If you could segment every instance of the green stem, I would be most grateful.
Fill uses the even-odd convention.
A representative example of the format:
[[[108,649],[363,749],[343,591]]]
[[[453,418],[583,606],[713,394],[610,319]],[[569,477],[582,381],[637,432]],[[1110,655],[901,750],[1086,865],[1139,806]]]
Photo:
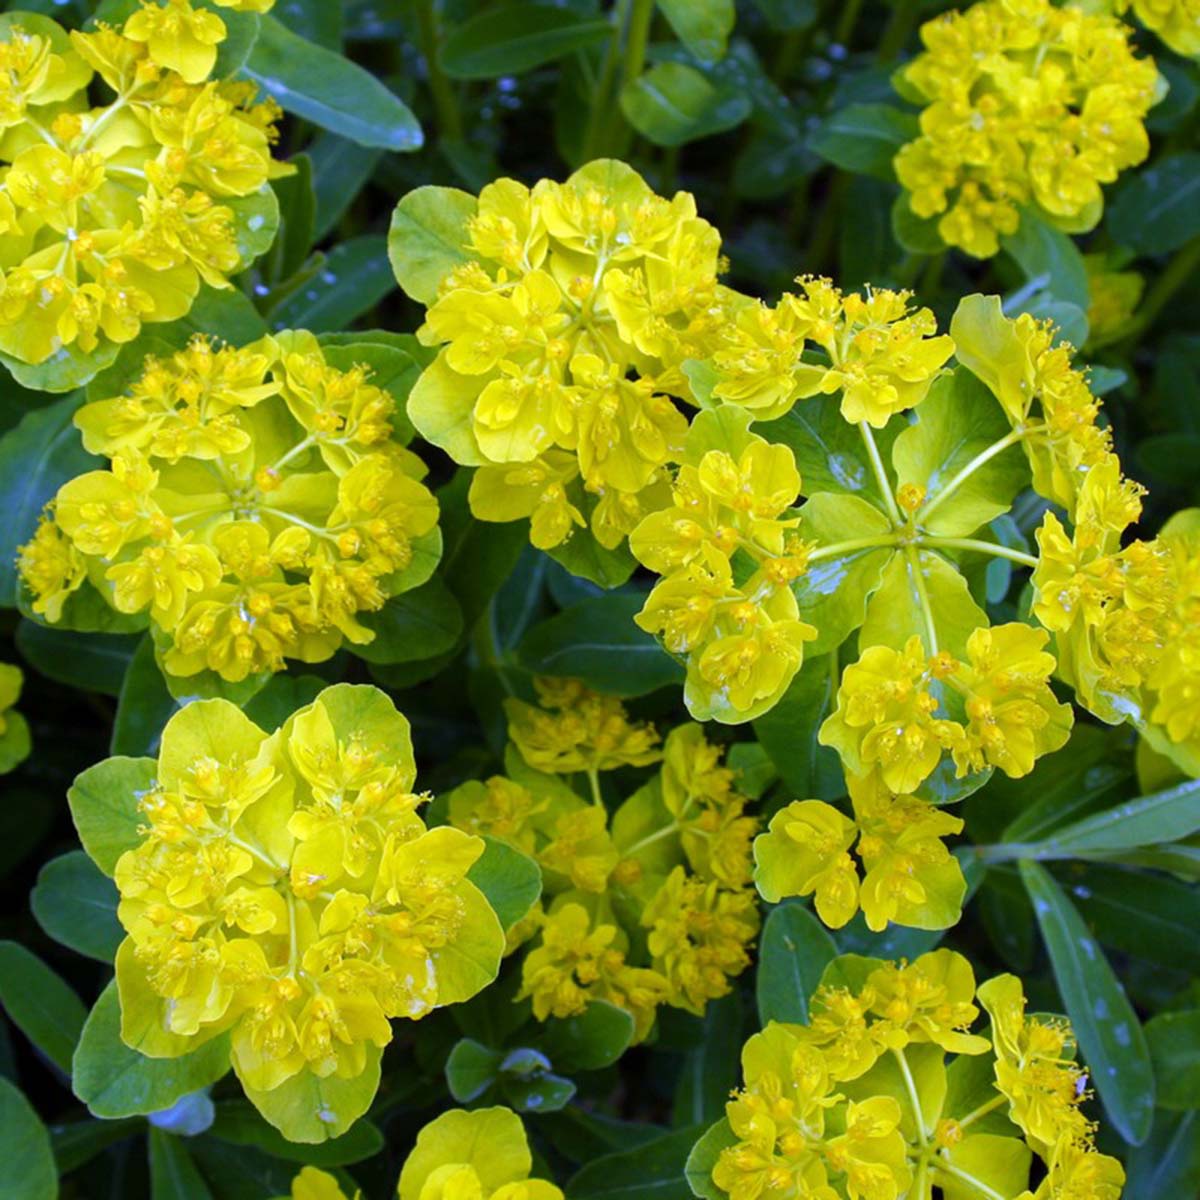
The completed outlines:
[[[897,0],[890,19],[880,39],[878,55],[878,61],[883,63],[893,60],[905,46],[919,15],[920,4],[918,0]]]
[[[917,551],[912,544],[904,546],[904,552],[917,594],[926,628],[929,655],[936,655],[939,651],[936,629],[931,606]]]
[[[888,534],[875,537],[852,539],[823,546],[811,554],[808,559],[809,564],[823,560],[836,557],[859,550],[896,545],[897,539],[895,534]]]
[[[607,130],[607,120],[612,102],[611,96],[630,6],[630,0],[618,0],[612,11],[613,30],[601,67],[601,71],[593,92],[591,109],[582,144],[582,159],[584,163],[600,156]]]
[[[869,424],[863,420],[858,427],[882,496],[889,515],[896,526],[900,526],[905,523],[901,515],[893,494],[880,453]]]
[[[639,79],[644,69],[649,36],[655,7],[654,0],[634,0],[623,62],[621,82],[622,87]],[[610,106],[611,117],[617,124],[617,131],[613,139],[617,157],[625,157],[632,141],[632,129],[625,120],[619,104],[615,96]]]
[[[438,55],[439,37],[437,17],[434,8],[434,0],[417,0],[416,11],[421,52],[425,60],[430,90],[434,102],[441,139],[451,141],[462,141],[464,134],[463,120],[454,87],[441,68]]]
[[[927,523],[928,517],[960,488],[975,472],[1010,446],[1015,444],[1028,436],[1045,428],[1043,422],[1013,430],[1008,434],[993,443],[969,461],[941,488],[924,504],[914,517],[914,523],[921,526]]]
[[[842,11],[841,17],[835,31],[833,40],[836,44],[847,46],[863,6],[863,0],[848,0]]]
[[[900,1069],[910,1104],[912,1108],[919,1146],[923,1148],[928,1147],[928,1134],[919,1095],[908,1063],[902,1050],[893,1050],[892,1053]]]
[[[594,767],[589,767],[586,772],[589,782],[593,802],[597,807],[604,808],[604,804],[600,786],[598,769]]]
[[[1005,559],[1026,567],[1035,568],[1038,564],[1038,558],[1028,553],[978,539],[922,536],[920,542],[922,546],[943,549],[954,549],[978,552]]]
[[[1004,1196],[967,1172],[956,1167],[943,1159],[938,1159],[935,1164],[935,1172],[940,1172],[957,1180],[976,1191],[979,1195],[990,1200],[1005,1200]]]
[[[621,851],[622,855],[627,858],[632,856],[649,845],[679,832],[680,827],[678,822],[674,822],[641,839],[629,847]]]
[[[960,1130],[965,1128],[1000,1107],[1007,1103],[1007,1097],[1001,1094],[977,1108],[956,1123]]]

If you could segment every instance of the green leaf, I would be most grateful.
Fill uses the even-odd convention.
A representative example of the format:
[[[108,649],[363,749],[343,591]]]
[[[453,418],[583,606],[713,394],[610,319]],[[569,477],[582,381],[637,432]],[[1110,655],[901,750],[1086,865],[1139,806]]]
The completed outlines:
[[[715,1124],[695,1143],[685,1165],[685,1175],[694,1195],[707,1200],[728,1200],[728,1194],[716,1185],[712,1178],[712,1172],[724,1150],[737,1144],[739,1140],[732,1130],[727,1118],[723,1118]]]
[[[261,32],[239,75],[259,86],[289,112],[364,145],[400,152],[419,150],[424,140],[418,121],[400,99],[370,73],[339,54],[301,38],[269,14],[261,17]]]
[[[434,657],[452,648],[457,642],[463,627],[461,608],[440,576],[435,576],[419,587],[390,598],[379,612],[365,613],[358,619],[376,634],[374,641],[352,647],[355,654],[371,663],[384,664],[417,661]]]
[[[476,197],[457,189],[425,185],[401,197],[393,213],[388,236],[388,256],[396,278],[408,296],[427,307],[436,301],[439,283],[451,270],[471,260],[465,248],[469,238],[466,225],[477,209]]]
[[[443,42],[439,56],[442,68],[450,78],[467,80],[488,79],[520,74],[612,37],[613,29],[608,20],[574,12],[563,6],[534,3],[513,3],[477,13],[449,30]]]
[[[803,904],[791,902],[773,908],[766,919],[760,940],[756,978],[756,995],[760,1025],[764,1027],[771,1020],[788,1023],[807,1024],[809,999],[827,965],[837,955],[837,947],[827,930]]]
[[[567,1070],[599,1070],[616,1062],[632,1042],[635,1030],[634,1017],[626,1010],[603,1000],[591,1000],[581,1014],[565,1018],[552,1018],[544,1024],[541,1045],[555,1066]]]
[[[694,1048],[688,1051],[676,1091],[673,1108],[674,1124],[705,1125],[719,1118],[724,1112],[725,1103],[737,1082],[740,1065],[740,1052],[743,1040],[743,1008],[740,991],[733,991],[722,997],[708,1002],[693,1041]]]
[[[1031,287],[1035,283],[1047,290],[1055,299],[1071,303],[1086,311],[1089,304],[1089,284],[1083,257],[1073,240],[1065,233],[1049,224],[1032,211],[1024,210],[1016,233],[1001,238],[1002,247],[1017,261]]]
[[[690,1126],[625,1151],[601,1157],[590,1162],[572,1177],[566,1189],[571,1200],[690,1200],[692,1192],[683,1171],[693,1145],[703,1130],[703,1126]]]
[[[1122,986],[1090,931],[1050,874],[1036,862],[1021,861],[1020,872],[1031,899],[1064,1004],[1096,1090],[1115,1129],[1131,1145],[1140,1145],[1149,1135],[1153,1118],[1155,1079],[1143,1030]]]
[[[85,853],[75,850],[53,859],[42,867],[31,895],[31,907],[35,918],[45,933],[56,941],[81,954],[110,964],[125,933],[117,917],[118,893],[113,883]]]
[[[899,148],[919,136],[919,127],[915,115],[890,105],[880,104],[853,104],[834,113],[823,121],[810,137],[809,145],[821,157],[842,169],[890,181],[895,178],[892,162]]]
[[[227,197],[222,201],[232,212],[235,239],[242,267],[247,266],[267,252],[274,242],[279,225],[280,216],[278,199],[269,184],[264,184],[259,191],[244,197]]]
[[[9,1018],[36,1047],[61,1069],[69,1075],[72,1056],[86,1017],[86,1010],[76,994],[59,976],[26,948],[13,941],[0,941],[0,1002]]]
[[[149,1153],[152,1200],[212,1200],[212,1194],[192,1158],[183,1139],[152,1127],[149,1132]]]
[[[832,664],[828,655],[807,658],[781,699],[774,707],[753,722],[755,736],[766,751],[791,795],[797,798],[832,799],[844,793],[844,781],[838,756],[831,748],[820,745],[817,738],[819,726],[832,709],[833,695]]]
[[[446,1083],[452,1097],[460,1103],[468,1103],[479,1098],[498,1081],[504,1055],[502,1051],[492,1049],[471,1038],[463,1038],[456,1043],[448,1056],[445,1067]]]
[[[192,1052],[176,1058],[148,1058],[122,1041],[120,1009],[115,981],[104,989],[86,1021],[73,1059],[72,1089],[95,1116],[109,1118],[148,1114],[166,1109],[186,1094],[211,1085],[229,1070],[229,1046],[227,1036],[213,1039]]]
[[[1009,422],[990,390],[963,366],[937,379],[916,412],[916,421],[898,435],[891,451],[898,482],[925,488],[928,504],[937,502],[938,495],[964,471],[970,471],[966,479],[918,523],[929,533],[945,536],[966,536],[1008,511],[1017,492],[1029,483],[1029,470],[1022,449],[1014,443],[976,467],[976,460],[1012,432]]]
[[[73,423],[73,416],[83,397],[72,395],[28,414],[0,440],[0,501],[5,517],[0,542],[0,607],[12,607],[16,604],[17,584],[16,560],[18,548],[34,534],[42,508],[53,498],[62,484],[77,475],[99,467],[101,461],[83,450],[81,438]]]
[[[647,694],[661,687],[682,682],[683,670],[652,636],[635,626],[633,618],[640,611],[645,596],[633,593],[614,593],[584,601],[539,624],[522,639],[517,654],[522,665],[536,674],[577,677],[596,690],[624,698]]]
[[[1038,859],[1069,858],[1177,841],[1200,831],[1200,781],[1190,780],[1175,787],[1127,802],[1069,825],[1033,846]]]
[[[497,915],[503,928],[507,930],[529,913],[541,894],[542,880],[540,867],[533,859],[495,838],[484,837],[485,849],[483,854],[473,865],[466,877],[480,889]]]
[[[576,1088],[573,1081],[546,1071],[528,1076],[501,1075],[500,1084],[501,1096],[508,1106],[521,1113],[537,1113],[558,1111],[565,1107],[575,1094]]]
[[[938,229],[940,216],[921,218],[911,210],[908,193],[902,191],[896,198],[891,209],[891,230],[896,241],[902,250],[915,255],[931,255],[940,253],[947,248]]]
[[[151,789],[158,765],[154,759],[115,757],[105,760],[87,769],[77,777],[68,791],[67,800],[84,849],[105,874],[111,876],[117,860],[123,852],[140,844],[143,838],[137,830],[142,821],[138,806],[139,795]]]
[[[576,506],[589,523],[588,527],[575,530],[567,540],[547,551],[548,555],[573,575],[587,580],[606,590],[617,588],[626,582],[638,565],[624,542],[612,550],[597,542],[590,527],[591,514],[597,502],[597,496],[584,492],[577,479],[567,489],[569,501]]]
[[[1154,1125],[1150,1138],[1141,1146],[1132,1150],[1126,1161],[1127,1180],[1121,1200],[1165,1200],[1169,1197],[1185,1197],[1195,1195],[1200,1189],[1200,1111],[1178,1113],[1161,1109],[1155,1115]]]
[[[894,554],[884,570],[880,585],[871,598],[860,633],[860,645],[865,646],[881,644],[901,649],[911,635],[918,635],[929,651],[933,650],[929,628],[931,623],[936,633],[937,648],[962,658],[966,642],[973,630],[988,624],[987,616],[971,596],[964,576],[939,555],[920,549],[911,558],[901,553]]]
[[[290,165],[295,168],[293,173],[272,181],[271,185],[278,201],[280,224],[267,261],[260,265],[263,274],[271,281],[287,280],[304,265],[314,240],[314,230],[316,202],[312,178],[312,160],[307,153],[291,156]]]
[[[817,0],[754,0],[755,5],[771,28],[783,32],[795,32],[810,28],[815,22],[818,15],[818,7]]]
[[[276,676],[244,706],[244,713],[257,725],[268,732],[274,732],[295,712],[313,702],[321,691],[328,685],[327,681],[316,675],[294,675],[283,673]]]
[[[324,130],[307,149],[313,161],[314,187],[316,202],[314,241],[319,242],[331,232],[371,177],[382,155],[380,148],[362,146],[352,141]],[[333,6],[321,3],[322,11],[333,11]]]
[[[55,1200],[59,1193],[56,1165],[47,1129],[20,1090],[6,1078],[0,1077],[0,1160],[4,1165],[4,1175],[8,1182],[4,1188],[5,1200]]]
[[[41,363],[29,364],[0,351],[0,364],[7,368],[18,385],[32,390],[59,393],[69,392],[83,385],[113,362],[122,347],[103,338],[92,352],[85,353],[74,345],[61,348]]]
[[[713,63],[724,57],[729,37],[733,30],[736,16],[733,0],[658,0],[658,7],[679,39],[693,56],[703,63]]]
[[[1131,175],[1108,206],[1106,228],[1115,241],[1140,253],[1156,255],[1167,254],[1179,248],[1200,232],[1200,152],[1186,151],[1161,157],[1154,164]]]
[[[51,1127],[51,1139],[54,1155],[60,1174],[64,1176],[90,1161],[115,1143],[140,1134],[145,1129],[145,1123],[140,1117],[108,1121],[85,1118]]]
[[[176,710],[177,703],[170,693],[157,663],[152,639],[145,634],[134,651],[121,684],[109,753],[118,756],[156,755],[164,724]]]
[[[1157,1086],[1156,1102],[1162,1108],[1184,1110],[1200,1108],[1200,1008],[1185,1011],[1165,1013],[1155,1017],[1146,1024],[1145,1033],[1154,1067]]]
[[[276,328],[301,328],[317,333],[343,329],[372,308],[396,288],[396,280],[387,260],[387,240],[381,235],[366,235],[338,243],[326,254],[319,270],[306,284],[283,300],[270,314]]]
[[[128,635],[85,634],[41,625],[22,619],[17,628],[15,640],[22,657],[41,675],[80,690],[98,692],[112,696],[117,696],[139,639]]]
[[[674,147],[730,129],[740,124],[750,115],[754,104],[745,93],[723,85],[716,86],[701,72],[683,63],[668,61],[659,63],[640,77],[624,85],[619,96],[621,110],[634,129],[656,145]]]
[[[378,1127],[366,1119],[359,1120],[343,1135],[318,1145],[301,1145],[290,1142],[262,1118],[250,1103],[242,1100],[229,1100],[217,1103],[215,1118],[208,1132],[212,1137],[229,1144],[257,1147],[274,1157],[325,1168],[337,1167],[358,1162],[374,1156],[384,1147],[384,1139]]]

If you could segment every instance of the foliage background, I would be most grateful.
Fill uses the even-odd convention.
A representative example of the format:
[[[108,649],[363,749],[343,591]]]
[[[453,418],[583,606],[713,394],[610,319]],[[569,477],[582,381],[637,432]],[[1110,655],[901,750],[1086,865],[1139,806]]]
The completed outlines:
[[[1117,340],[1087,350],[1126,471],[1151,487],[1141,530],[1148,537],[1168,514],[1200,500],[1200,293],[1198,66],[1140,34],[1172,89],[1151,115],[1152,158],[1110,190],[1104,223],[1085,239],[1021,239],[988,263],[923,246],[893,220],[892,154],[907,135],[888,77],[915,48],[917,25],[947,6],[911,0],[742,0],[729,38],[727,5],[707,0],[527,3],[409,0],[280,0],[273,16],[295,34],[363,66],[412,111],[410,122],[358,95],[333,115],[318,108],[287,118],[280,154],[308,165],[279,188],[285,223],[275,249],[241,280],[246,320],[280,328],[413,330],[423,314],[398,291],[386,259],[386,230],[397,197],[426,182],[476,189],[497,176],[556,177],[602,153],[625,156],[660,194],[685,187],[724,235],[733,285],[772,298],[798,273],[829,273],[846,289],[864,283],[913,287],[945,325],[959,296],[977,290],[1011,295],[1079,332],[1089,303],[1078,249],[1107,252],[1146,276],[1147,290],[1134,321]],[[530,549],[519,526],[477,526],[449,462],[427,447],[447,516],[447,581],[463,617],[421,632],[432,658],[376,669],[341,653],[319,675],[385,685],[413,722],[422,784],[436,791],[492,770],[504,740],[499,698],[522,690],[559,638],[590,643],[573,668],[599,687],[623,679],[639,717],[678,718],[678,683],[631,677],[625,643],[637,600],[602,593]],[[5,782],[0,815],[0,936],[29,948],[90,1002],[109,975],[103,957],[119,937],[113,891],[80,854],[63,798],[75,774],[112,752],[146,752],[173,704],[135,638],[47,631],[4,609],[2,659],[23,664],[35,754]],[[743,1038],[805,971],[805,956],[768,957],[789,916],[768,925],[759,966],[703,1020],[667,1013],[657,1042],[576,1078],[577,1097],[560,1111],[526,1118],[536,1144],[573,1198],[690,1195],[681,1166],[698,1131],[721,1114]],[[1200,1188],[1200,904],[1195,847],[1179,845],[1174,875],[1105,862],[1053,864],[1052,870],[1104,951],[1072,984],[1093,998],[1116,977],[1151,1030],[1150,1049],[1159,1068],[1159,1108],[1141,1145],[1126,1145],[1109,1123],[1103,1149],[1126,1162],[1131,1200],[1190,1196]],[[321,1161],[321,1151],[287,1146],[237,1122],[244,1105],[218,1090],[218,1123],[187,1142],[156,1130],[147,1160],[144,1121],[91,1122],[61,1072],[6,1019],[0,1025],[0,1074],[18,1082],[52,1130],[65,1196],[256,1198],[286,1192],[298,1161]],[[492,991],[456,1012],[439,1014],[398,1036],[370,1129],[334,1154],[370,1196],[388,1195],[417,1127],[448,1104],[445,1058],[462,1035],[505,1046],[505,999]],[[1023,812],[1026,840],[1138,794],[1132,734],[1084,724],[1071,746],[1024,781],[995,780],[966,807],[971,839],[991,843]],[[969,955],[979,976],[1007,968],[1023,975],[1035,1009],[1062,1010],[1062,959],[1051,964],[1015,866],[993,866],[961,921],[943,941]],[[77,452],[72,429],[13,436],[23,416],[54,401],[7,383],[0,390],[0,493],[6,513],[2,573],[41,475],[63,474]],[[820,712],[797,701],[755,725],[791,795],[820,795],[829,753],[788,733],[815,725]],[[938,939],[904,930],[873,937],[854,924],[837,938],[841,949],[914,954]],[[0,999],[11,1012],[16,990],[37,986],[27,961],[7,945],[0,961]],[[96,7],[83,1],[24,0],[66,24],[83,23]],[[307,681],[279,678],[262,704],[297,704]],[[318,82],[329,61],[299,55],[290,66]],[[1041,514],[1032,506],[1017,521],[1028,535]],[[573,616],[547,631],[545,622],[561,609]],[[148,1167],[181,1160],[183,1175]]]

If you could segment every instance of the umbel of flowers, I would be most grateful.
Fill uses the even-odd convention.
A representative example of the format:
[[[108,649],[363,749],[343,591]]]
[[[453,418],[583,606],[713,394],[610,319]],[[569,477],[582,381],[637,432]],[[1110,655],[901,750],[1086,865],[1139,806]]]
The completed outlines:
[[[982,259],[998,253],[1000,236],[1016,233],[1025,206],[1067,232],[1084,232],[1096,226],[1103,212],[1102,185],[1114,182],[1122,170],[1142,162],[1150,151],[1144,117],[1166,90],[1151,60],[1136,58],[1130,42],[1131,29],[1110,14],[1038,0],[984,0],[962,11],[948,11],[921,26],[924,51],[895,74],[895,86],[905,97],[921,105],[920,135],[897,153],[894,166],[912,212],[923,218],[937,218],[937,230],[944,241]],[[1148,19],[1142,12],[1182,6],[1137,3],[1136,8],[1150,26],[1168,28],[1171,21]]]
[[[563,1192],[550,1181],[529,1177],[534,1165],[521,1119],[507,1108],[493,1107],[471,1110],[455,1109],[445,1112],[421,1129],[402,1169],[397,1189],[399,1200],[563,1200]],[[348,1198],[332,1175],[309,1165],[298,1174],[292,1184],[291,1200],[359,1200],[359,1192]]]
[[[91,771],[89,787],[74,792],[73,812],[86,846],[121,892],[118,916],[127,934],[115,957],[123,1039],[145,1056],[170,1059],[221,1038],[249,1100],[291,1140],[312,1142],[336,1136],[367,1110],[379,1083],[381,1052],[391,1039],[393,1019],[418,1020],[436,1008],[466,1000],[495,979],[504,946],[503,928],[485,896],[466,876],[485,848],[481,838],[450,827],[428,829],[417,810],[428,797],[412,791],[415,776],[408,723],[382,691],[344,684],[328,688],[269,736],[227,700],[194,701],[165,726],[158,759],[132,762],[139,786],[130,787],[130,760],[112,759]]]
[[[93,31],[68,33],[43,15],[11,11],[0,18],[0,68],[6,83],[0,95],[0,279],[0,352],[17,363],[61,368],[58,377],[22,373],[38,386],[69,387],[114,359],[118,346],[135,338],[144,323],[172,321],[187,314],[202,284],[220,288],[269,244],[277,222],[277,206],[267,181],[287,171],[270,156],[279,111],[272,101],[257,102],[253,85],[209,79],[225,26],[213,13],[192,13],[185,3],[145,5],[121,29],[99,24]],[[187,39],[168,35],[166,24],[208,23],[203,53],[192,52]]]
[[[63,484],[32,539],[20,551],[19,569],[35,614],[50,623],[96,628],[98,607],[150,625],[161,665],[168,676],[193,677],[205,672],[233,682],[282,669],[287,657],[314,663],[330,657],[344,641],[363,645],[375,637],[362,618],[429,577],[441,552],[437,501],[421,481],[425,465],[402,445],[396,397],[371,383],[369,367],[353,362],[355,353],[375,354],[374,346],[322,346],[312,334],[292,331],[243,347],[220,346],[201,336],[173,355],[148,358],[120,394],[88,403],[75,414],[87,450],[112,459],[109,468],[88,473]]]
[[[694,1148],[688,1170],[696,1194],[714,1200],[887,1200],[930,1196],[934,1187],[946,1198],[999,1197],[1008,1200],[1052,1200],[1069,1197],[1117,1200],[1125,1177],[1121,1164],[1094,1147],[1095,1127],[1082,1109],[1089,1096],[1086,1068],[1076,1062],[1071,1027],[1061,1019],[1028,1016],[1020,980],[1004,974],[977,986],[968,960],[950,950],[937,950],[905,965],[852,955],[833,960],[823,975],[804,1026],[771,1022],[742,1049],[743,1085],[726,1106],[726,1115]],[[992,1020],[985,1036],[969,1032],[978,1017],[977,999]]]
[[[582,1014],[590,1000],[604,1000],[631,1012],[639,1041],[649,1033],[661,1003],[702,1014],[708,1000],[724,995],[748,964],[760,917],[750,879],[750,842],[758,826],[734,785],[734,775],[696,724],[671,730],[662,746],[653,727],[631,722],[619,701],[587,691],[575,680],[537,680],[540,708],[515,699],[506,702],[511,740],[503,775],[465,784],[449,795],[448,814],[455,827],[499,839],[536,860],[542,870],[545,904],[509,933],[510,951],[529,942],[522,966],[523,991],[539,1020]],[[658,771],[610,815],[601,797],[600,773],[662,762]]]

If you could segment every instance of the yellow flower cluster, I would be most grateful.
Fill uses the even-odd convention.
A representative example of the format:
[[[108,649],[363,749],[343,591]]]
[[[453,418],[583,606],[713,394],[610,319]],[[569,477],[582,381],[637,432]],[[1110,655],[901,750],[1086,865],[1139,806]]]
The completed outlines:
[[[665,466],[677,459],[688,422],[669,397],[690,397],[690,384],[680,368],[717,318],[719,234],[697,214],[693,197],[681,192],[669,201],[655,195],[631,167],[608,160],[590,163],[561,184],[546,178],[530,189],[507,178],[484,187],[464,232],[466,260],[444,276],[417,336],[440,352],[413,390],[409,411],[419,431],[462,463],[477,466],[469,499],[478,517],[498,522],[530,517],[533,545],[551,549],[585,526],[602,546],[615,548],[647,509],[659,506],[665,487]]]
[[[12,664],[0,663],[0,775],[15,769],[28,755],[31,748],[31,738],[28,725],[23,716],[13,708],[20,697],[23,683],[23,672]]]
[[[420,481],[424,464],[397,442],[391,425],[394,397],[371,383],[367,367],[334,368],[313,334],[280,333],[244,348],[220,347],[200,336],[170,358],[148,358],[142,373],[120,396],[87,404],[75,414],[87,450],[112,458],[111,469],[90,472],[63,484],[33,538],[20,552],[20,573],[33,598],[33,610],[50,622],[70,621],[72,599],[79,589],[94,588],[120,614],[148,614],[167,673],[184,677],[211,670],[228,682],[283,668],[285,657],[314,662],[329,658],[344,641],[363,645],[375,637],[357,618],[428,578],[440,552],[437,500]]]
[[[273,102],[256,103],[252,84],[206,81],[224,26],[206,10],[189,17],[210,26],[204,59],[170,53],[171,39],[153,35],[151,28],[183,17],[187,4],[144,7],[120,31],[101,24],[93,31],[67,33],[51,20],[30,13],[0,22],[0,128],[4,133],[0,156],[0,351],[25,365],[90,356],[94,369],[113,359],[117,345],[135,338],[144,322],[172,321],[187,314],[202,283],[224,289],[275,227],[275,202],[266,181],[285,171],[270,155],[279,111]],[[114,95],[108,104],[92,108],[87,90],[95,74]]]
[[[816,630],[801,620],[791,583],[805,572],[809,548],[796,533],[798,518],[789,512],[799,493],[801,480],[791,450],[748,433],[738,457],[723,449],[708,449],[696,463],[681,465],[671,490],[672,507],[648,515],[630,535],[630,548],[641,563],[664,577],[654,587],[636,620],[641,628],[660,636],[668,652],[687,657],[685,696],[691,714],[699,720],[744,721],[773,706],[802,665],[804,642],[816,636]],[[742,561],[754,564],[752,572],[740,570]]]
[[[188,83],[199,83],[208,77],[216,62],[218,47],[227,37],[227,28],[219,15],[206,8],[195,9],[190,0],[142,0],[142,7],[126,21],[124,32],[128,39],[146,44],[153,60],[161,66],[176,72]],[[228,9],[261,13],[270,11],[275,0],[213,0],[218,6]]]
[[[813,895],[817,913],[825,924],[836,929],[846,924],[861,907],[869,929],[880,933],[890,922],[915,928],[942,929],[953,925],[960,915],[966,886],[959,862],[946,848],[943,838],[962,832],[963,821],[926,800],[907,794],[895,795],[878,775],[848,776],[853,820],[829,803],[817,800],[793,801],[773,816],[768,831],[754,841],[755,881],[763,898],[773,903],[789,896]],[[849,851],[856,838],[863,878]]]
[[[948,1196],[1019,1196],[1034,1200],[1028,1188],[1033,1151],[1043,1158],[1048,1171],[1036,1199],[1117,1200],[1124,1175],[1118,1162],[1093,1150],[1092,1128],[1078,1109],[1085,1092],[1083,1070],[1070,1061],[1071,1045],[1067,1025],[1026,1018],[1019,980],[1004,975],[980,986],[978,996],[993,1017],[994,1061],[984,1081],[970,1061],[993,1050],[989,1040],[966,1032],[979,1014],[970,962],[954,952],[939,949],[904,966],[854,956],[833,961],[813,998],[809,1025],[770,1024],[746,1043],[742,1056],[744,1085],[726,1106],[727,1117],[694,1148],[690,1169],[707,1168],[714,1184],[733,1200],[759,1200],[766,1197],[811,1197],[815,1200],[887,1200],[930,1195],[933,1188]]]
[[[938,372],[954,350],[951,338],[937,335],[934,314],[927,308],[912,310],[910,292],[870,289],[864,294],[844,294],[825,278],[799,277],[802,295],[784,293],[775,308],[748,299],[734,309],[735,315],[719,327],[710,358],[716,379],[711,396],[752,412],[755,420],[769,421],[786,413],[798,399],[840,392],[841,413],[848,422],[882,428],[893,414],[913,408],[924,398]],[[809,348],[820,352],[824,361],[803,361],[802,354]]]
[[[1070,706],[1056,701],[1048,682],[1056,661],[1044,648],[1050,637],[1046,632],[1018,623],[976,629],[966,641],[966,661],[959,661],[945,651],[929,657],[915,635],[900,652],[885,646],[871,646],[842,675],[835,712],[821,725],[820,742],[835,747],[854,776],[877,772],[885,786],[895,793],[913,793],[932,774],[948,751],[959,777],[994,766],[1015,779],[1030,773],[1037,758],[1066,744],[1073,720]]]
[[[1200,4],[1195,0],[1114,0],[1113,6],[1118,13],[1127,13],[1131,8],[1141,24],[1152,31],[1169,47],[1180,55],[1194,58],[1200,55]]]
[[[750,878],[750,847],[758,822],[745,812],[747,799],[735,790],[733,774],[696,724],[673,729],[660,751],[652,729],[630,723],[620,702],[593,694],[572,681],[544,680],[538,686],[549,714],[515,699],[507,702],[513,744],[506,757],[506,775],[464,785],[449,796],[449,820],[459,829],[497,838],[538,861],[549,906],[510,932],[510,949],[536,937],[523,962],[523,989],[538,1020],[579,1014],[591,999],[606,1000],[632,1013],[639,1040],[649,1033],[657,1007],[663,1003],[701,1014],[708,1000],[728,993],[731,979],[746,968],[759,920]],[[662,769],[609,816],[601,795],[598,772],[659,761]],[[588,801],[569,785],[571,774],[591,781]]]
[[[1023,206],[1037,209],[1048,221],[1072,233],[1090,230],[1099,220],[1103,207],[1102,185],[1114,182],[1122,170],[1145,160],[1149,146],[1144,117],[1161,94],[1154,62],[1134,56],[1129,28],[1113,17],[1043,0],[982,0],[962,12],[950,11],[925,23],[920,32],[926,50],[898,72],[895,82],[904,95],[922,105],[919,137],[900,149],[894,167],[915,215],[936,218],[942,240],[982,259],[998,252],[998,237],[1017,231]]]
[[[1194,682],[1200,657],[1200,511],[1187,510],[1169,521],[1158,538],[1121,545],[1121,534],[1140,516],[1142,487],[1121,477],[1115,457],[1089,470],[1074,510],[1071,535],[1052,511],[1046,514],[1037,535],[1041,558],[1033,576],[1036,617],[1055,634],[1060,673],[1075,689],[1081,701],[1100,718],[1113,724],[1131,720],[1154,747],[1191,775],[1200,774],[1200,704]]]
[[[174,1057],[228,1031],[232,1064],[251,1101],[292,1139],[309,1141],[342,1131],[366,1109],[378,1085],[380,1054],[392,1037],[391,1018],[420,1019],[435,1008],[468,999],[496,977],[504,940],[499,920],[467,874],[484,849],[482,840],[451,827],[428,830],[416,810],[426,797],[412,791],[415,776],[408,723],[378,689],[337,684],[268,736],[227,700],[194,701],[167,722],[152,786],[139,797],[140,841],[120,856],[113,873],[120,893],[118,915],[128,935],[115,958],[124,1038],[151,1057]],[[315,1079],[330,1081],[323,1095],[339,1098],[312,1113],[296,1100]]]

